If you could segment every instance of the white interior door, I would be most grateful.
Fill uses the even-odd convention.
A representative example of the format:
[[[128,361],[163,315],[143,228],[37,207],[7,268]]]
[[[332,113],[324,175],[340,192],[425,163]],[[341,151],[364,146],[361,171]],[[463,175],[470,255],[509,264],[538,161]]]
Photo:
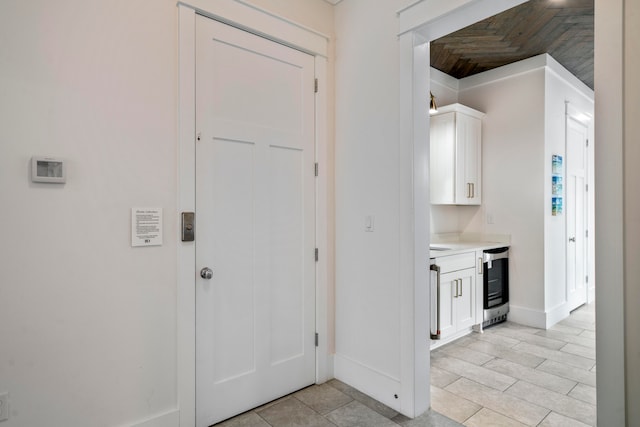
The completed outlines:
[[[587,126],[567,116],[567,145],[566,150],[567,175],[566,191],[567,253],[567,299],[570,311],[587,302],[587,246],[586,242],[587,234],[587,206],[586,187],[587,183],[586,152],[588,133]]]
[[[198,16],[196,24],[196,310],[196,414],[198,426],[208,426],[315,382],[315,290],[314,57],[213,20]],[[200,277],[201,269],[211,269],[210,279]]]

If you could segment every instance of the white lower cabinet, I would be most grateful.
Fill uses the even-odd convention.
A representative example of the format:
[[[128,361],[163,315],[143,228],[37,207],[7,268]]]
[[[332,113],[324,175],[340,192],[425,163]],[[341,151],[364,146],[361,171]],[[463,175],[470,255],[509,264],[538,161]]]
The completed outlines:
[[[470,328],[475,324],[476,318],[476,271],[474,267],[447,273],[441,275],[440,310],[441,332],[441,339],[445,339],[456,334],[462,330],[466,330]]]
[[[432,341],[432,347],[436,346],[469,333],[477,323],[477,302],[478,298],[477,289],[477,273],[475,252],[434,258],[440,269],[440,297],[439,312],[440,340]]]

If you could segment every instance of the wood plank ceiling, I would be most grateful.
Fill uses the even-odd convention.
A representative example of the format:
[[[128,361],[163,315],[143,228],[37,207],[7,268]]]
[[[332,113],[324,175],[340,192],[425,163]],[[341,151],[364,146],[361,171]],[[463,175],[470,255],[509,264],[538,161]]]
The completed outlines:
[[[459,79],[544,53],[549,54],[593,90],[594,36],[594,0],[531,0],[525,3],[436,40],[431,43],[431,64],[434,68]]]

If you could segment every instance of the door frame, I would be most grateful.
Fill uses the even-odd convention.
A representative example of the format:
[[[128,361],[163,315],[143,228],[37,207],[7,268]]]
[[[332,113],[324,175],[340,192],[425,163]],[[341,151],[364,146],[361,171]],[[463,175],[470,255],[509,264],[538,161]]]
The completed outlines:
[[[401,233],[401,247],[410,248],[406,255],[407,263],[401,271],[401,283],[407,284],[402,293],[402,331],[412,331],[401,336],[401,361],[403,368],[401,379],[403,396],[411,396],[410,401],[404,401],[405,414],[412,413],[417,417],[431,406],[430,384],[430,353],[428,344],[430,335],[426,326],[431,318],[428,289],[423,285],[429,282],[428,259],[430,240],[430,191],[428,182],[429,170],[429,120],[427,94],[430,90],[430,42],[438,38],[515,6],[528,0],[459,0],[448,2],[433,0],[418,0],[398,11],[399,71],[400,78],[399,103],[399,138],[401,159],[414,167],[401,174],[402,201],[401,218],[413,218],[407,222]]]
[[[176,228],[178,233],[177,314],[177,384],[180,425],[195,425],[195,383],[196,367],[195,348],[196,344],[195,323],[195,242],[182,242],[180,236],[180,212],[195,212],[195,45],[195,26],[197,13],[315,56],[315,76],[320,82],[315,99],[315,158],[319,165],[319,173],[316,179],[316,246],[320,255],[316,267],[316,330],[320,336],[316,352],[316,382],[321,383],[332,377],[332,362],[327,338],[331,333],[329,311],[329,261],[332,254],[329,249],[328,175],[325,171],[328,160],[327,101],[327,57],[329,37],[284,18],[243,2],[231,0],[217,0],[213,6],[208,0],[190,0],[177,2],[178,13],[178,223]],[[197,236],[197,219],[196,215],[196,240]]]

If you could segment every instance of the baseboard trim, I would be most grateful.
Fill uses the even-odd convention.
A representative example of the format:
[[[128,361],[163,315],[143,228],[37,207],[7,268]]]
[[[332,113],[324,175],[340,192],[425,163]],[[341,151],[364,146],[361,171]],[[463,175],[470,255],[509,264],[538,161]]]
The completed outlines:
[[[548,329],[560,321],[566,318],[570,315],[570,311],[568,309],[566,302],[565,302],[548,311],[546,315],[546,329]]]
[[[335,354],[332,354],[327,356],[326,376],[326,381],[328,381],[335,378]]]
[[[158,415],[152,416],[142,421],[140,421],[130,425],[130,427],[179,427],[179,409],[174,409]]]
[[[401,386],[400,381],[373,369],[354,360],[337,353],[334,358],[334,364],[335,378],[351,386],[395,410],[400,412],[400,398]],[[383,389],[384,393],[379,392]]]
[[[508,320],[520,324],[541,329],[546,329],[546,313],[542,311],[516,306],[510,302],[510,311],[508,315]]]

